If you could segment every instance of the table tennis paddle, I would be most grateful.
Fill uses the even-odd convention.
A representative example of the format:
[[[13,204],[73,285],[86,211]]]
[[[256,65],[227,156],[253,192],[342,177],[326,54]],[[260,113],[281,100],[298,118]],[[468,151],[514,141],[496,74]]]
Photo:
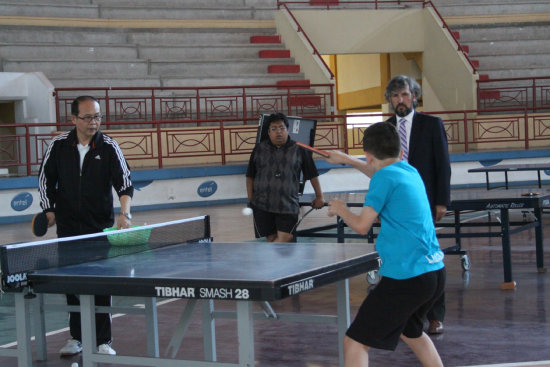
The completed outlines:
[[[305,149],[309,150],[322,156],[325,158],[327,158],[329,157],[329,153],[326,151],[315,148],[308,145],[300,142],[296,142],[297,145]]]
[[[311,207],[306,213],[301,216],[301,217],[296,223],[293,227],[290,233],[294,233],[298,226],[308,214],[312,212],[315,208]]]
[[[35,214],[32,219],[31,226],[32,233],[36,236],[40,237],[46,234],[46,233],[48,229],[48,220],[45,212],[42,212]]]

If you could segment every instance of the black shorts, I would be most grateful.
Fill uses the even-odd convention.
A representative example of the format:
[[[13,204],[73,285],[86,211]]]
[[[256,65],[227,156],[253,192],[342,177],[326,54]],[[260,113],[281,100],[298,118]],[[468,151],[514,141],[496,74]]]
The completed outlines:
[[[295,226],[298,220],[298,213],[294,214],[282,214],[269,212],[254,208],[253,214],[254,220],[254,226],[256,238],[264,237],[275,234],[279,231],[287,233],[293,233],[295,230]]]
[[[417,338],[421,336],[423,331],[423,322],[427,312],[443,292],[447,270],[443,269],[427,273],[409,279],[397,280],[383,276],[377,286],[371,291],[363,302],[354,320],[346,333],[348,337],[364,345],[378,349],[395,350],[401,334],[409,338]]]

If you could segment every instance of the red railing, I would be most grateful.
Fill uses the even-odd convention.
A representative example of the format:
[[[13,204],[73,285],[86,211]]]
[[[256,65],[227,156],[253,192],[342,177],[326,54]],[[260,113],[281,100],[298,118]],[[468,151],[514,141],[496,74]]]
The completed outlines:
[[[281,112],[291,115],[307,116],[329,114],[335,110],[334,101],[334,84],[310,84],[308,90],[301,85],[284,84],[286,86],[272,85],[225,86],[197,87],[121,87],[99,88],[56,88],[54,93],[56,104],[56,119],[60,122],[70,122],[70,105],[74,98],[80,95],[89,94],[97,98],[100,102],[102,110],[107,117],[107,129],[111,124],[126,121],[154,121],[226,119],[240,119],[247,122],[249,117],[257,117],[262,113]]]
[[[510,78],[479,80],[477,81],[478,109],[489,111],[500,110],[504,109],[525,110],[532,112],[548,112],[550,109],[550,77],[529,77],[527,78]]]
[[[116,139],[133,169],[173,167],[179,166],[242,163],[247,161],[256,141],[257,129],[257,116],[244,119],[228,119],[153,121],[106,121],[105,125],[116,125],[117,129],[102,130]],[[444,119],[451,153],[476,151],[547,148],[550,142],[550,114],[533,114],[525,111],[521,114],[479,115],[478,110],[466,111],[448,111],[430,112]],[[4,124],[2,128],[11,129],[16,133],[0,135],[0,166],[10,168],[10,173],[17,175],[32,175],[37,173],[43,155],[50,141],[64,130],[72,128],[72,124],[33,123],[29,124]],[[322,149],[336,149],[361,154],[361,139],[364,129],[370,124],[353,120],[358,117],[369,117],[381,122],[391,115],[379,113],[349,116],[343,115],[313,115],[309,117],[318,120],[315,141],[315,146]]]

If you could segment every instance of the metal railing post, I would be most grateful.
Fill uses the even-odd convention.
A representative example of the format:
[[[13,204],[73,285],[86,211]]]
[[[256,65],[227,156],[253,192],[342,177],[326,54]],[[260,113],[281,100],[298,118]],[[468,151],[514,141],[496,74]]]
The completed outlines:
[[[31,160],[30,153],[31,155],[30,144],[30,133],[29,129],[30,129],[28,124],[25,124],[25,138],[27,161],[27,165],[26,163],[27,169],[27,176],[31,176],[32,171],[31,166]]]
[[[528,118],[529,118],[527,106],[524,111],[524,130],[525,138],[524,136],[525,142],[525,149],[528,150],[529,148],[529,122]]]
[[[151,121],[156,125],[157,137],[157,141],[158,161],[158,168],[161,169],[163,168],[163,150],[162,139],[161,132],[162,134],[161,127],[161,123],[158,121]]]

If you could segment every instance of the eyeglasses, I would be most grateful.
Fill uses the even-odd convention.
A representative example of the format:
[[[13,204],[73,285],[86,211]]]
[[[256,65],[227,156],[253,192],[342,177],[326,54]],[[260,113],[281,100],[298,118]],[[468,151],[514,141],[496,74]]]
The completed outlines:
[[[95,115],[86,115],[82,117],[81,117],[77,115],[78,118],[86,122],[86,123],[90,123],[93,120],[99,122],[97,121],[101,121],[104,116],[101,114],[97,114]]]
[[[286,130],[287,129],[286,126],[283,126],[279,127],[272,127],[268,129],[272,132],[282,131],[281,132]]]

